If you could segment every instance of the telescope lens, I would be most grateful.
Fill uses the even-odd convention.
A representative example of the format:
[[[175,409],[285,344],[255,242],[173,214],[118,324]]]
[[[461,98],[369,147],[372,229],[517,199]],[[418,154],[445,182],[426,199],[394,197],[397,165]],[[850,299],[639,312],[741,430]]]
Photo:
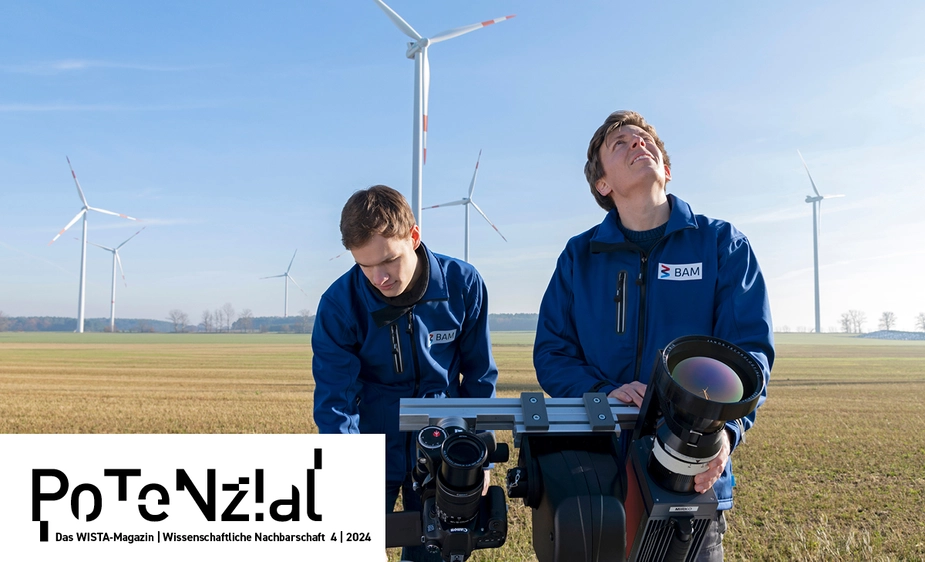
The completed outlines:
[[[487,449],[483,442],[470,433],[457,433],[446,440],[443,446],[442,454],[444,461],[441,468],[441,474],[447,486],[457,490],[467,490],[476,485],[481,485],[482,473],[482,466],[487,459]]]
[[[671,377],[684,389],[694,394],[711,401],[725,403],[735,403],[742,400],[744,393],[744,387],[741,379],[731,367],[720,361],[709,357],[698,356],[686,358],[678,362],[671,373]]]
[[[489,457],[485,444],[472,433],[464,432],[452,435],[443,443],[442,454],[443,460],[437,480],[437,491],[435,501],[439,518],[446,523],[461,523],[470,521],[477,516],[484,477],[483,466]]]
[[[648,392],[640,414],[643,423],[637,423],[633,438],[641,438],[646,430],[655,432],[649,464],[649,471],[655,481],[664,488],[679,493],[694,493],[694,475],[705,471],[709,463],[721,450],[723,429],[726,422],[750,415],[758,405],[764,386],[764,376],[757,362],[746,352],[733,344],[714,337],[686,336],[671,341],[659,354],[649,386],[656,392]],[[659,415],[664,423],[654,423]]]

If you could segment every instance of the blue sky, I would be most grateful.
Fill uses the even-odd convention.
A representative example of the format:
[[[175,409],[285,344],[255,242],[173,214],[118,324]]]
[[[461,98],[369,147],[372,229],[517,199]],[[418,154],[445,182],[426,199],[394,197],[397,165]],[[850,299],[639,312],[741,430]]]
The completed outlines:
[[[916,2],[890,2],[876,8],[862,2],[665,2],[647,6],[617,1],[554,2],[539,0],[391,0],[388,4],[423,36],[513,13],[514,19],[432,46],[428,150],[423,200],[425,206],[462,198],[468,187],[477,155],[482,151],[475,199],[509,241],[505,243],[477,214],[471,218],[471,259],[488,282],[492,312],[535,312],[567,238],[597,224],[602,217],[582,175],[589,136],[613,109],[636,109],[657,127],[673,162],[670,191],[691,203],[696,212],[729,220],[749,236],[769,283],[775,324],[793,330],[813,327],[811,206],[803,200],[812,191],[796,150],[802,151],[821,193],[847,195],[824,203],[820,250],[823,330],[836,329],[843,311],[862,310],[872,331],[883,311],[895,312],[899,329],[913,329],[914,316],[925,309],[925,174],[919,165],[925,146],[925,7]],[[410,195],[413,62],[405,57],[406,39],[372,0],[277,2],[99,2],[5,2],[0,7],[0,308],[7,315],[76,316],[80,251],[78,223],[50,247],[47,243],[82,207],[64,157],[69,155],[90,205],[142,218],[147,228],[120,251],[128,286],[118,285],[116,316],[163,319],[176,307],[198,322],[203,311],[229,303],[256,316],[283,314],[283,280],[258,278],[283,273],[298,248],[291,273],[307,295],[290,286],[289,311],[314,310],[323,290],[353,263],[339,244],[339,211],[351,192],[380,182]],[[434,251],[462,256],[463,208],[425,210],[423,238]],[[111,253],[88,247],[87,317],[109,316]],[[93,212],[88,239],[106,246],[116,246],[139,229],[138,224]]]

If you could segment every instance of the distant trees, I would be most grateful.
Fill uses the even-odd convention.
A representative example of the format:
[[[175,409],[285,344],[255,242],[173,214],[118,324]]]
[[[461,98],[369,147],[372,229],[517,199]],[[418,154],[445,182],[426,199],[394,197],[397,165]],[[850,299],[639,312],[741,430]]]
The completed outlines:
[[[173,324],[173,332],[185,332],[189,320],[187,314],[178,309],[174,309],[169,312],[167,319]]]
[[[208,332],[213,331],[214,322],[212,312],[207,309],[203,311],[201,319],[202,319],[201,326],[203,331]]]
[[[5,331],[7,327],[8,322],[7,319],[2,310],[0,310],[0,332]]]
[[[489,327],[491,331],[531,331],[536,330],[538,319],[538,313],[494,313],[489,315]]]
[[[242,330],[246,332],[251,332],[253,325],[253,315],[251,309],[244,309],[241,313],[239,320],[240,324]]]
[[[866,314],[862,311],[854,310],[850,310],[847,312],[842,314],[840,320],[840,324],[843,332],[848,333],[862,333],[864,324],[866,321]]]
[[[213,312],[207,309],[202,312],[202,321],[200,325],[201,331],[210,332],[232,331],[236,315],[235,309],[231,303],[225,303],[222,307],[216,308]],[[247,310],[248,314],[251,311]]]
[[[236,316],[236,312],[234,308],[230,302],[223,304],[221,309],[223,317],[226,330],[230,332]]]
[[[896,323],[896,315],[892,312],[883,312],[880,319],[879,323],[879,327],[884,330],[890,331],[895,327]]]
[[[298,329],[299,333],[310,333],[311,329],[312,322],[312,318],[311,313],[309,309],[303,309],[299,311],[300,315],[298,325]]]
[[[916,329],[920,330],[925,331],[925,312],[920,312],[915,319],[915,325]]]

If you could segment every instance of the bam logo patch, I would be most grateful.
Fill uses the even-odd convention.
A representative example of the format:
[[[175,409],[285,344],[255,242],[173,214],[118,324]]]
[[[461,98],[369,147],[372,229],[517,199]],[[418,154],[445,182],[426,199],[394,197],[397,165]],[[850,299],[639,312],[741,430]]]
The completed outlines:
[[[428,347],[437,344],[449,343],[455,340],[457,331],[455,330],[440,331],[436,331],[428,333]]]
[[[658,278],[665,280],[687,281],[688,280],[698,280],[702,279],[702,263],[680,264],[669,264],[659,263]]]

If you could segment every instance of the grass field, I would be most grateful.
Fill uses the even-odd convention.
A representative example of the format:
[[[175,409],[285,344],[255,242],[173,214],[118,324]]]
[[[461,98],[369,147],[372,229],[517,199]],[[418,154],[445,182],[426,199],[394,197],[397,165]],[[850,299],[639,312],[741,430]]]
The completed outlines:
[[[781,334],[777,340],[777,356],[767,402],[759,411],[757,424],[733,456],[737,481],[735,508],[731,511],[725,545],[728,560],[925,560],[925,343],[860,339],[842,335]],[[312,390],[310,336],[263,334],[39,334],[0,333],[0,433],[304,433],[316,431],[311,419]],[[532,333],[493,333],[501,396],[516,396],[524,390],[537,390],[532,364]],[[508,544],[495,551],[478,551],[471,560],[509,562],[535,559],[531,548],[530,515],[519,500],[512,500]],[[493,471],[498,485],[510,463]]]

